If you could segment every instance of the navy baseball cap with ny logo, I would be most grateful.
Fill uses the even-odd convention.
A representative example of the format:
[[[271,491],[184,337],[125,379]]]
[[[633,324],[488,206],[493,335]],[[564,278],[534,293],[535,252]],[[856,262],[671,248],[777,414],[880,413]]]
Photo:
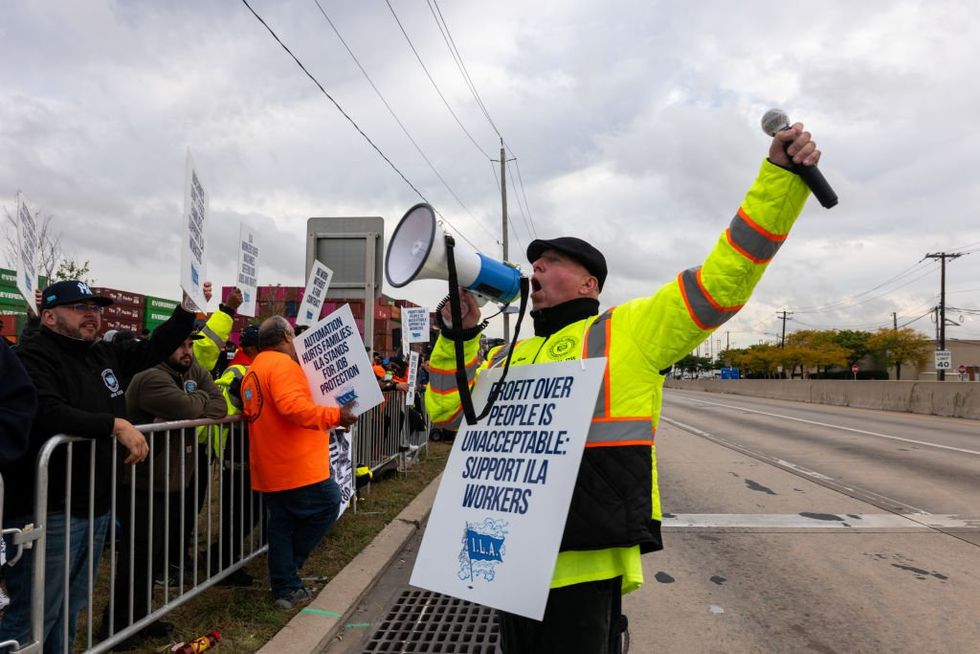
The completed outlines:
[[[92,302],[100,306],[107,306],[113,304],[113,300],[107,297],[94,294],[87,284],[78,280],[60,281],[50,285],[42,291],[41,310],[49,309],[57,306],[82,302]]]

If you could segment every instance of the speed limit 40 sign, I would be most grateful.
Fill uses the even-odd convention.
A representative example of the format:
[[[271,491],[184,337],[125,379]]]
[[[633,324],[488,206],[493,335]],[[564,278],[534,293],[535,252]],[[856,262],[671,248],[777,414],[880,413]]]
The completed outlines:
[[[949,370],[952,366],[952,362],[951,351],[945,350],[935,351],[935,370]]]

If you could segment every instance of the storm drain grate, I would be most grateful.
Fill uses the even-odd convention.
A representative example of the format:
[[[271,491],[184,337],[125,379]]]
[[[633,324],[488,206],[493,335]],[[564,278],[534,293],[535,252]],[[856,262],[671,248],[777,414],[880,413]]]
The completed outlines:
[[[495,610],[437,593],[412,589],[406,589],[401,595],[386,616],[363,650],[367,653],[397,653],[495,654],[499,638]]]

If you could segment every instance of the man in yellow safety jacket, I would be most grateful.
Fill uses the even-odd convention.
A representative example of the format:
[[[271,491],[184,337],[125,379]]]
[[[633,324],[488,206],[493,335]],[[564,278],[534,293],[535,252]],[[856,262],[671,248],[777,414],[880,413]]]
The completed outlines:
[[[627,621],[620,613],[620,595],[637,589],[643,582],[640,554],[662,549],[654,435],[660,416],[664,376],[670,367],[741,309],[802,209],[810,191],[792,169],[794,165],[816,165],[820,155],[808,133],[798,124],[775,135],[757,178],[731,222],[701,266],[686,270],[649,297],[637,298],[599,314],[598,298],[607,274],[605,257],[589,243],[573,237],[533,241],[526,252],[533,268],[530,295],[535,336],[518,342],[512,353],[511,366],[605,356],[608,360],[573,493],[543,622],[501,612],[502,649],[505,653],[616,652]],[[462,325],[451,327],[448,304],[442,311],[442,332],[433,349],[426,405],[435,427],[456,429],[461,419],[453,340],[464,340],[466,374],[471,383],[483,368],[503,366],[510,345],[491,350],[486,361],[478,360],[480,310],[470,294],[462,292]]]
[[[213,436],[214,455],[222,461],[222,496],[221,561],[216,560],[218,548],[212,544],[213,569],[221,570],[244,557],[243,544],[259,521],[260,515],[257,501],[252,500],[251,479],[249,467],[249,443],[247,431],[242,423],[235,427],[235,435],[240,428],[242,436],[229,439],[231,425],[225,424]],[[253,324],[244,328],[239,335],[239,349],[223,373],[215,382],[224,395],[229,416],[240,415],[242,405],[240,391],[241,383],[252,361],[258,353],[258,325]],[[224,580],[221,585],[251,586],[254,580],[244,569],[239,569]]]

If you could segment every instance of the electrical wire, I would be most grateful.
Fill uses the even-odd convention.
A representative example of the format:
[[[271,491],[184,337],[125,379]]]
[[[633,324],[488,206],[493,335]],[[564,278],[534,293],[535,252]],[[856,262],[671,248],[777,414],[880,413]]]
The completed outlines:
[[[427,0],[429,8],[444,40],[466,84],[478,105],[491,127],[500,139],[504,139],[491,117],[470,76],[449,29],[436,0]]]
[[[893,287],[878,294],[859,300],[858,299],[910,275],[916,267],[925,260],[921,260],[907,269],[872,288],[834,303],[812,307],[792,308],[793,313],[819,313],[831,310],[856,307],[867,303],[885,296],[899,289],[909,285],[933,273],[932,268],[927,269],[919,275],[908,280],[904,283]],[[934,269],[936,262],[930,262]]]
[[[527,216],[533,231],[534,238],[538,237],[525,191],[525,187],[518,159],[515,153],[514,158],[514,163],[518,173],[518,179],[520,183],[521,195],[523,196],[525,208],[527,212]]]
[[[385,0],[387,5],[422,69],[447,109],[453,117],[457,124],[483,156],[488,159],[492,158],[479,144],[472,135],[465,127],[450,105],[422,60],[418,52],[397,15],[389,0]]]
[[[439,172],[417,142],[410,133],[371,78],[368,73],[323,8],[319,0],[313,0],[320,12],[344,47],[387,110],[422,158],[456,201],[476,223],[496,240],[495,236],[477,219]]]
[[[511,183],[511,187],[517,200],[518,208],[523,219],[526,228],[529,241],[534,239],[528,218],[521,201],[521,197],[517,192],[517,188],[514,179],[514,175],[510,173],[509,178]],[[508,161],[508,170],[510,167]]]

